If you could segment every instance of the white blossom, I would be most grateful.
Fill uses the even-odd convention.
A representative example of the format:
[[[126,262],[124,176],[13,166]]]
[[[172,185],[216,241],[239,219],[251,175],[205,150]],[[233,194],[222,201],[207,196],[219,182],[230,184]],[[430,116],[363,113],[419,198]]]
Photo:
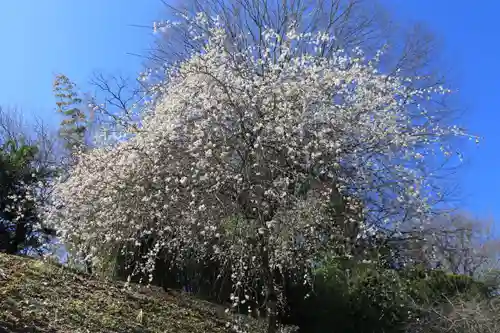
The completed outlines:
[[[264,264],[270,269],[303,268],[305,284],[311,278],[308,272],[319,251],[337,248],[339,229],[357,225],[358,239],[370,234],[383,223],[397,229],[404,216],[424,219],[432,207],[432,193],[426,168],[415,168],[416,164],[435,157],[447,138],[466,135],[460,128],[444,126],[430,118],[425,122],[416,122],[414,117],[425,116],[427,98],[437,94],[446,94],[448,90],[438,88],[416,89],[403,77],[382,75],[378,68],[378,59],[366,60],[360,49],[350,55],[341,50],[324,58],[314,47],[333,37],[323,33],[305,36],[290,29],[285,43],[276,44],[280,57],[273,57],[264,49],[260,58],[256,58],[258,45],[233,53],[227,50],[225,29],[219,24],[209,25],[203,52],[194,54],[173,70],[161,88],[161,97],[143,117],[141,132],[111,147],[98,148],[82,154],[67,180],[58,184],[53,192],[57,208],[51,210],[50,218],[55,221],[65,239],[83,246],[114,247],[124,241],[139,242],[145,234],[154,235],[156,243],[142,269],[151,272],[154,268],[154,258],[165,248],[182,256],[192,250],[203,260],[213,260],[231,265],[235,290],[251,282],[251,272],[258,275]],[[342,201],[345,208],[341,219],[328,212],[334,202]],[[290,47],[299,42],[310,47],[303,54],[292,53]],[[264,37],[271,41],[278,37],[273,30],[265,30]],[[195,19],[200,24],[210,24],[200,16]],[[91,255],[100,256],[96,249]]]

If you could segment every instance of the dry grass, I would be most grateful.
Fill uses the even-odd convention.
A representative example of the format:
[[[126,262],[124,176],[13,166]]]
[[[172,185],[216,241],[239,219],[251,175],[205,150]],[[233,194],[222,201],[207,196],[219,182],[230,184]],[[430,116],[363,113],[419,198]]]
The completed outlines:
[[[227,321],[221,308],[210,303],[199,300],[180,293],[167,293],[158,288],[154,289],[137,286],[125,290],[122,283],[100,280],[72,270],[30,258],[0,254],[0,332],[93,332],[165,332],[188,333],[203,332],[226,332],[225,325]]]

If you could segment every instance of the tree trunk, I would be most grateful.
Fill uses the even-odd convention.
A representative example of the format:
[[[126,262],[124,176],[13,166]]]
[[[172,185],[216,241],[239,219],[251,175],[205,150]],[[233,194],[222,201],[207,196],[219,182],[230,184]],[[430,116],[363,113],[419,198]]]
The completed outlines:
[[[90,260],[86,260],[85,262],[85,266],[87,274],[91,275],[93,274],[92,263]]]
[[[264,277],[267,291],[266,292],[265,306],[267,311],[268,321],[267,333],[276,333],[278,328],[277,315],[277,298],[276,291],[274,287],[274,276],[269,266],[269,254],[264,241],[266,237],[262,236],[261,239],[260,250],[262,262],[262,270]]]
[[[17,222],[16,225],[15,232],[12,239],[9,247],[7,251],[8,254],[17,254],[23,247],[22,245],[24,244],[27,236],[27,232],[26,223],[24,222]]]
[[[276,333],[277,331],[278,326],[277,317],[277,303],[275,299],[276,297],[274,291],[272,291],[268,296],[268,298],[266,306],[268,310],[268,322],[267,333]]]

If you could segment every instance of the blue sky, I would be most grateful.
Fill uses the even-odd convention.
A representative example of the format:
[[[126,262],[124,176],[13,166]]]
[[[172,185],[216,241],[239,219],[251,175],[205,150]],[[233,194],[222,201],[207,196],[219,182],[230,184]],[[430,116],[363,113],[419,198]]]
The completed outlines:
[[[0,55],[0,105],[20,107],[25,113],[37,114],[56,124],[51,86],[54,74],[63,73],[79,84],[85,85],[93,71],[134,75],[140,68],[142,60],[126,53],[144,53],[152,41],[151,30],[138,28],[131,25],[150,25],[153,20],[161,17],[163,7],[159,0],[90,0],[83,1],[69,0],[0,0],[0,41],[2,48]],[[399,20],[423,20],[443,43],[443,55],[448,67],[453,69],[455,87],[460,90],[463,104],[469,112],[462,120],[473,133],[484,137],[478,148],[471,146],[466,155],[468,162],[462,171],[462,186],[463,208],[479,216],[500,218],[500,206],[497,201],[500,184],[500,160],[497,156],[497,149],[500,145],[500,130],[495,129],[500,118],[497,114],[497,101],[500,73],[499,55],[500,51],[500,21],[497,17],[500,7],[500,1],[485,1],[476,6],[469,1],[435,0],[384,0]]]
[[[144,54],[152,39],[152,30],[138,28],[131,25],[145,25],[152,26],[152,21],[163,13],[160,0],[87,0],[83,1],[63,0],[1,0],[0,5],[0,42],[2,46],[0,57],[0,105],[18,106],[28,113],[36,113],[40,115],[53,115],[54,104],[52,96],[52,81],[55,73],[64,73],[77,83],[83,85],[88,82],[92,71],[119,72],[132,75],[140,69],[141,59],[126,53],[137,53]]]
[[[470,210],[473,214],[483,217],[493,217],[496,221],[500,221],[500,197],[499,193],[500,183],[500,131],[497,127],[500,119],[497,99],[500,92],[500,64],[499,60],[500,48],[500,21],[496,15],[500,10],[500,1],[486,1],[474,3],[462,0],[420,0],[408,1],[386,0],[398,17],[403,20],[422,20],[435,33],[442,43],[444,62],[452,69],[454,88],[458,88],[466,113],[460,122],[465,124],[472,133],[479,135],[483,138],[479,146],[470,145],[466,152],[467,162],[462,171],[462,184],[463,208]]]

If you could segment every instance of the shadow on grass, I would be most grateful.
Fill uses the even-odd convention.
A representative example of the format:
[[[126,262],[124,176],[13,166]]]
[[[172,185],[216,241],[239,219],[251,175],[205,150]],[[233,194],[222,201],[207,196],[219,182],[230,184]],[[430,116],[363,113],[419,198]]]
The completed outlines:
[[[24,325],[17,325],[7,322],[0,320],[0,333],[48,333],[57,332],[54,330],[41,330],[35,327],[30,326],[24,327]]]

